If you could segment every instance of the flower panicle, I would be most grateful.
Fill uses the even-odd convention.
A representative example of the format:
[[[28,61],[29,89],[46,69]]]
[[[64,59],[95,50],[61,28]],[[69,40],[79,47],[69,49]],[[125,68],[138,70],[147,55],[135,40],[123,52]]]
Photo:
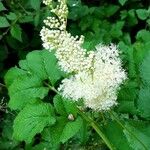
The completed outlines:
[[[47,17],[44,21],[45,25],[42,29],[40,34],[43,42],[43,47],[49,50],[55,50],[55,55],[58,60],[58,63],[61,69],[67,73],[74,73],[68,78],[64,79],[58,89],[63,96],[71,99],[77,101],[83,99],[85,106],[90,108],[96,111],[102,111],[109,110],[113,106],[117,105],[117,98],[118,90],[120,89],[120,85],[125,81],[127,75],[122,67],[121,60],[119,56],[119,51],[117,47],[113,43],[107,46],[100,44],[95,47],[95,51],[91,51],[87,52],[82,46],[84,42],[84,36],[77,36],[75,37],[66,31],[67,18],[68,10],[67,5],[65,0],[58,0],[58,5],[54,8],[51,0],[44,0],[43,2],[47,5],[51,5],[51,12],[55,15],[51,17]]]

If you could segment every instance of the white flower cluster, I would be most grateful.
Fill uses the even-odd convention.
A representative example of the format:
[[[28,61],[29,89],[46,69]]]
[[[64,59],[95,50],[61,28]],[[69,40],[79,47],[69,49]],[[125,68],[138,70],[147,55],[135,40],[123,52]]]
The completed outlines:
[[[118,103],[116,102],[117,96],[117,92],[122,82],[126,79],[126,75],[124,71],[121,67],[121,62],[118,56],[119,55],[116,46],[112,45],[108,46],[104,46],[100,45],[96,47],[96,48],[94,60],[93,67],[94,68],[92,72],[90,70],[88,71],[79,72],[79,73],[67,79],[63,80],[61,86],[60,84],[59,90],[63,92],[62,93],[64,97],[70,98],[76,101],[82,98],[86,106],[95,110],[101,111],[102,110],[106,110],[111,109],[109,108]]]
[[[49,50],[56,49],[56,53],[55,54],[57,58],[59,61],[58,62],[62,70],[68,73],[74,72],[76,73],[84,70],[88,70],[91,66],[91,65],[93,58],[93,51],[86,55],[86,50],[81,47],[84,41],[84,37],[82,36],[79,38],[78,36],[74,37],[64,29],[66,29],[66,18],[68,11],[67,6],[64,0],[62,1],[58,1],[59,3],[56,8],[51,10],[54,14],[58,16],[57,18],[55,17],[47,17],[47,19],[43,21],[47,27],[44,26],[41,31],[40,33],[42,41],[43,41],[43,47]]]
[[[84,41],[83,36],[79,37],[81,38],[71,36],[71,34],[65,31],[55,30],[49,30],[48,28],[44,27],[43,28],[41,31],[41,37],[43,41],[43,45],[46,49],[50,50],[51,49],[56,49],[56,53],[55,54],[58,60],[59,60],[58,63],[62,70],[68,73],[74,72],[76,73],[85,70],[87,70],[92,67],[91,66],[94,55],[94,52],[92,51],[87,54],[86,55],[86,50],[81,47]],[[88,55],[87,57],[85,56]]]
[[[46,5],[51,5],[51,4],[53,0],[43,0],[43,3]]]
[[[51,12],[52,12],[58,16],[58,17],[62,19],[67,17],[68,12],[68,8],[66,4],[66,0],[58,0],[59,5],[55,6],[57,7],[51,10]]]
[[[44,47],[49,50],[55,49],[55,53],[57,60],[58,58],[58,63],[62,70],[68,73],[75,73],[68,78],[64,79],[58,90],[61,92],[64,97],[69,98],[76,101],[82,98],[87,108],[88,107],[99,111],[103,110],[107,110],[111,107],[117,104],[116,100],[117,98],[117,92],[119,88],[122,83],[126,78],[125,72],[122,68],[117,47],[114,45],[107,46],[99,45],[96,47],[96,51],[91,51],[87,53],[85,49],[81,48],[84,41],[84,37],[82,36],[79,38],[78,36],[74,37],[66,31],[66,20],[68,11],[67,6],[65,0],[58,0],[59,4],[56,8],[51,11],[59,17],[48,17],[44,22],[47,27],[43,27],[41,31],[41,36],[43,43]],[[51,0],[45,0],[44,3],[49,4]]]

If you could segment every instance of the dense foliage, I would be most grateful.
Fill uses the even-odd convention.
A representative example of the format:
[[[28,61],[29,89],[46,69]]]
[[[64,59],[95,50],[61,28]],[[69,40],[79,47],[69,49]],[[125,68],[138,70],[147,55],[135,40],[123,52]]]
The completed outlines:
[[[98,126],[112,145],[113,149],[122,150],[146,150],[150,149],[150,81],[150,3],[146,0],[118,0],[114,1],[98,0],[68,0],[69,13],[67,29],[73,35],[85,35],[85,40],[84,47],[89,50],[94,48],[95,45],[101,42],[105,44],[113,43],[117,44],[121,52],[121,58],[123,62],[123,66],[127,72],[128,78],[122,87],[118,94],[118,106],[107,112],[94,112],[89,109],[79,108],[74,104],[60,96],[55,89],[66,74],[59,69],[56,58],[53,53],[43,49],[41,40],[39,34],[43,24],[43,20],[50,14],[49,8],[43,5],[41,0],[6,0],[0,2],[0,81],[0,132],[0,149],[5,150],[9,149],[14,150],[22,149],[29,150],[56,149],[108,149],[104,142],[96,132]],[[82,107],[82,102],[77,105]]]

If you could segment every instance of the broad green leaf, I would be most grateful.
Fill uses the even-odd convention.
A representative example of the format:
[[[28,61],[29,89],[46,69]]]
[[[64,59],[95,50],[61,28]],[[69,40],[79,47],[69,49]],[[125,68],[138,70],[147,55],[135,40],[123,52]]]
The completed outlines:
[[[111,142],[114,148],[114,149],[119,150],[133,150],[130,146],[123,132],[123,130],[120,125],[115,122],[110,122],[105,126],[104,127],[104,132],[107,137]]]
[[[45,50],[41,51],[34,51],[28,54],[26,60],[21,60],[19,63],[20,69],[16,67],[11,69],[8,72],[5,77],[5,82],[9,88],[8,88],[10,99],[9,103],[9,107],[12,109],[22,109],[26,104],[31,103],[35,103],[37,100],[42,99],[47,95],[49,90],[50,90],[47,86],[46,88],[45,81],[48,85],[49,80],[53,85],[62,77],[63,73],[58,68],[56,59],[53,53],[49,53],[51,52]]]
[[[19,77],[17,76],[21,76],[26,74],[26,71],[23,70],[16,67],[13,67],[15,68],[11,68],[10,71],[9,69],[5,76],[5,83],[7,86],[8,87],[12,84],[15,79]]]
[[[36,10],[40,9],[41,1],[42,0],[30,0],[31,7]]]
[[[104,12],[105,10],[105,14],[108,18],[109,17],[113,15],[118,11],[120,7],[117,5],[107,5],[109,6],[105,7]]]
[[[61,115],[65,115],[68,116],[69,114],[73,114],[74,117],[78,116],[77,115],[77,110],[76,106],[74,102],[68,99],[66,99],[59,95],[56,95],[54,98],[54,105],[57,112],[58,113]]]
[[[57,145],[61,142],[64,143],[75,135],[80,129],[82,125],[82,123],[83,123],[81,118],[79,117],[77,117],[74,121],[70,121],[65,117],[61,117],[57,118],[56,124],[53,126],[44,130],[44,132],[42,134],[44,140],[48,141],[53,145],[51,146],[55,146]]]
[[[126,81],[123,86],[119,92],[118,96],[119,102],[122,101],[127,101],[134,102],[134,101],[137,97],[138,90],[136,89],[138,89],[138,85],[136,81],[130,80]]]
[[[11,12],[7,15],[6,14],[7,19],[11,20],[15,20],[17,17],[15,13]]]
[[[60,142],[60,138],[64,128],[68,121],[66,117],[58,117],[56,122],[55,125],[47,128],[42,132],[42,138],[46,141],[48,141],[51,145],[53,147],[59,144],[60,144],[61,140]]]
[[[90,139],[89,134],[90,136],[89,128],[89,124],[87,124],[87,123],[84,119],[81,127],[77,135],[77,139],[79,139],[79,142],[82,144],[86,144],[86,142]]]
[[[145,123],[140,121],[128,121],[130,122],[126,122],[125,126],[130,132],[130,133],[126,130],[124,130],[124,133],[127,139],[130,144],[131,147],[135,150],[149,150],[150,148],[150,127],[149,123]]]
[[[134,50],[132,46],[129,46],[125,44],[122,42],[120,42],[119,45],[120,50],[124,52],[122,53],[125,53],[128,64],[127,63],[128,67],[127,70],[128,68],[128,76],[132,78],[136,77],[136,69],[134,57]]]
[[[42,50],[44,51],[34,51],[28,54],[26,58],[28,65],[32,72],[33,72],[38,75],[41,79],[46,80],[44,79],[48,79],[50,80],[52,85],[54,85],[57,81],[58,80],[62,77],[63,74],[60,70],[58,66],[56,58],[55,59],[54,53],[53,53],[46,50]]]
[[[134,26],[139,23],[138,22],[135,12],[135,9],[132,9],[128,11],[127,22],[126,21],[127,24],[126,25],[130,26]]]
[[[22,141],[26,141],[26,143],[31,143],[31,142],[33,138],[37,133],[41,133],[46,126],[49,126],[54,124],[56,120],[55,118],[53,109],[51,105],[44,103],[39,103],[41,104],[28,105],[19,113],[14,122],[14,127],[13,125],[14,130],[13,137],[17,140]]]
[[[110,33],[114,38],[118,38],[118,37],[122,36],[123,33],[122,30],[123,27],[125,22],[121,21],[118,21],[117,23],[113,25],[111,30]]]
[[[48,93],[49,89],[46,87],[44,87],[41,79],[34,75],[27,75],[29,74],[21,76],[20,76],[16,79],[14,81],[12,85],[8,88],[9,92],[10,99],[9,104],[8,104],[10,108],[15,110],[18,109],[22,109],[25,105],[29,103],[33,103],[37,101],[37,99],[43,99]]]
[[[79,116],[76,120],[75,118],[75,121],[72,121],[71,123],[71,121],[66,124],[64,129],[63,130],[63,131],[60,137],[60,141],[63,143],[64,143],[69,139],[75,135],[80,129],[82,125],[82,120]]]
[[[60,148],[59,144],[58,146],[53,146],[53,148],[50,144],[50,142],[40,142],[40,143],[34,146],[35,147],[31,146],[31,148],[27,148],[26,150],[59,150]]]
[[[144,9],[137,9],[136,12],[138,16],[138,18],[142,20],[146,20],[149,15],[148,10]]]
[[[116,107],[117,111],[122,113],[126,113],[135,114],[133,115],[138,114],[138,112],[134,103],[134,101],[120,101],[118,105],[118,107]]]
[[[150,42],[145,43],[140,41],[136,41],[138,42],[135,42],[133,46],[134,50],[134,59],[136,63],[137,67],[138,67],[142,64],[143,60],[148,53],[150,49],[149,50],[150,44]]]
[[[150,87],[141,87],[139,94],[138,100],[137,101],[137,105],[139,112],[139,114],[143,117],[147,119],[150,119],[150,104],[149,106],[150,102]]]
[[[1,16],[0,17],[0,28],[3,28],[11,26],[10,25],[6,18]]]
[[[2,11],[6,10],[6,9],[3,4],[4,3],[0,2],[0,11]]]
[[[139,31],[136,36],[136,39],[141,41],[144,42],[149,42],[150,40],[150,31],[148,30],[143,29]]]
[[[22,69],[27,71],[28,70],[30,72],[29,70],[31,69],[29,68],[27,60],[20,60],[19,63],[19,67],[22,68]]]
[[[122,6],[126,4],[125,3],[129,0],[118,0],[119,2]]]
[[[147,57],[146,55],[139,69],[140,71],[140,76],[143,82],[144,83],[150,86],[150,51],[147,55]]]
[[[12,36],[13,37],[21,42],[22,42],[22,31],[21,27],[17,24],[16,24],[12,26],[10,32]]]
[[[67,116],[66,110],[65,109],[62,97],[60,95],[56,95],[53,100],[55,109],[56,109],[57,113],[62,115]]]

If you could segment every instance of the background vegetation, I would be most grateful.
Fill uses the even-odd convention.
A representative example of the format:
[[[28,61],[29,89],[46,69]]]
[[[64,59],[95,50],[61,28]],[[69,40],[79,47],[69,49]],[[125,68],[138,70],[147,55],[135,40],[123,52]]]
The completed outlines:
[[[119,150],[139,150],[150,149],[150,79],[150,2],[146,0],[83,0],[68,0],[69,13],[68,20],[68,30],[74,35],[85,35],[85,42],[83,46],[88,49],[92,49],[97,44],[101,42],[107,44],[111,42],[117,44],[122,52],[121,55],[124,67],[128,74],[128,79],[119,92],[118,101],[119,105],[114,110],[113,114],[106,113],[100,114],[89,111],[86,113],[89,115],[96,121],[113,144]],[[12,69],[6,74],[6,73],[11,67],[18,66],[19,60],[25,60],[35,65],[29,67],[37,73],[36,67],[41,65],[36,62],[33,63],[34,58],[38,58],[38,55],[41,54],[45,56],[44,58],[50,66],[54,68],[54,77],[51,78],[53,84],[57,87],[59,79],[63,77],[62,73],[57,73],[59,72],[54,64],[48,60],[47,56],[55,62],[55,58],[50,54],[43,50],[41,41],[39,34],[43,24],[42,22],[50,13],[49,9],[42,4],[41,0],[2,0],[0,3],[0,82],[0,150],[17,150],[24,149],[28,150],[57,149],[108,149],[103,142],[93,130],[84,122],[81,123],[80,116],[73,124],[69,125],[68,131],[62,135],[60,143],[56,134],[51,131],[53,138],[48,133],[47,128],[33,138],[34,134],[30,136],[26,135],[22,132],[18,137],[19,141],[21,138],[23,142],[20,142],[12,138],[13,125],[13,121],[19,111],[18,108],[22,109],[24,104],[10,103],[8,108],[7,104],[17,90],[16,86],[21,87],[23,86],[16,83],[11,84],[15,77],[16,73],[20,74],[20,70],[16,67]],[[74,106],[68,106],[68,103],[65,111],[61,113],[57,104],[54,104],[58,115],[66,116],[72,113],[75,117],[78,113],[74,110]],[[52,100],[55,94],[54,92],[50,91],[46,91],[36,98],[42,99],[46,102],[53,104]],[[14,126],[15,133],[20,132],[24,129],[18,125]],[[20,61],[19,65],[22,69],[27,69],[25,61]],[[34,111],[36,115],[36,108],[28,106],[27,111]],[[23,118],[27,110],[23,109],[23,111],[18,118]],[[61,104],[61,97],[57,96],[53,99],[57,99]],[[123,127],[118,124],[116,120],[121,120]],[[45,109],[46,105],[39,104],[40,107]],[[46,120],[52,124],[54,123],[55,117],[54,120]],[[130,130],[134,133],[134,137],[129,134]],[[56,125],[51,130],[57,130]],[[63,125],[61,118],[58,122]],[[34,50],[42,50],[41,51],[30,52]],[[75,133],[71,133],[73,128]],[[46,81],[47,77],[42,79]],[[26,82],[30,83],[28,78]],[[68,113],[68,109],[72,111]],[[26,145],[24,141],[28,141]],[[80,133],[75,132],[80,130]],[[22,100],[23,95],[20,96]],[[31,96],[30,98],[34,101]],[[71,138],[74,134],[75,136]]]

